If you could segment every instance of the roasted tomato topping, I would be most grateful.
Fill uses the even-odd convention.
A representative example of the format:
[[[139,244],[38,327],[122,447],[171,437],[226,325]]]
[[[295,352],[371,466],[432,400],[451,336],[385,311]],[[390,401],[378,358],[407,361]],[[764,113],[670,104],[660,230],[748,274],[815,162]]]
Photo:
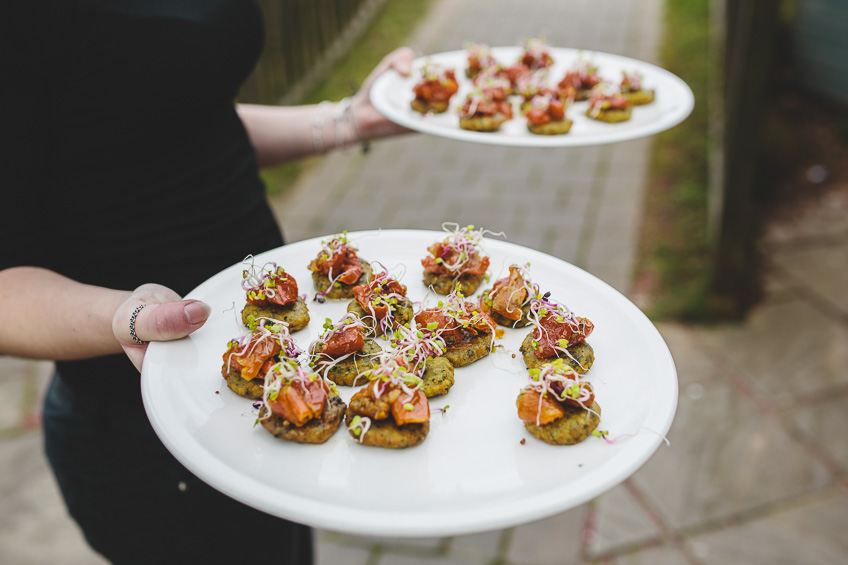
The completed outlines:
[[[527,296],[527,289],[519,268],[513,265],[509,267],[509,276],[505,278],[500,279],[494,283],[493,287],[488,296],[492,303],[491,309],[507,319],[514,320],[519,320],[522,315],[522,306]],[[481,307],[486,309],[485,302],[481,302]]]
[[[474,76],[483,71],[497,65],[497,61],[492,54],[488,46],[481,44],[475,44],[468,47],[468,52],[467,59],[469,75]]]
[[[327,253],[322,251],[309,267],[313,272],[319,272],[328,276],[331,280],[350,285],[355,283],[361,277],[363,270],[363,266],[357,255],[356,250],[347,245],[340,245],[330,258]]]
[[[491,74],[487,72],[478,76],[472,81],[476,88],[486,96],[495,101],[501,102],[506,101],[512,87],[508,80],[495,74]]]
[[[375,420],[379,420],[386,419],[391,412],[391,401],[387,390],[383,390],[383,393],[376,397],[373,389],[374,385],[382,381],[377,380],[369,382],[369,385],[356,392],[351,398],[349,405],[350,409],[355,413],[361,416],[365,416]]]
[[[629,107],[629,101],[619,92],[612,92],[610,93],[599,90],[593,90],[588,101],[589,108],[594,110],[625,109]]]
[[[388,314],[392,305],[392,300],[399,302],[398,294],[401,298],[406,296],[406,286],[396,280],[386,276],[374,276],[371,281],[365,284],[356,286],[353,290],[356,300],[363,309],[379,320],[385,318]]]
[[[534,390],[524,390],[518,397],[516,403],[518,411],[518,417],[524,422],[535,425],[545,425],[561,418],[565,415],[565,410],[561,404],[552,398],[550,394],[546,393],[543,394]]]
[[[350,408],[362,416],[367,416],[375,420],[387,419],[390,413],[398,426],[413,423],[422,423],[428,421],[430,416],[429,405],[425,394],[419,389],[413,390],[411,395],[396,384],[377,379],[370,382],[368,386],[357,392],[351,399]]]
[[[327,400],[327,391],[323,382],[319,377],[313,380],[293,379],[283,384],[275,399],[268,398],[267,402],[272,412],[299,428],[314,418],[320,418]]]
[[[567,387],[561,382],[553,381],[550,386],[556,395],[557,401],[564,404],[568,404],[579,407],[589,407],[594,401],[595,397],[592,385],[584,381],[580,381]],[[588,395],[586,398],[581,400],[584,394]]]
[[[446,312],[440,309],[430,309],[419,312],[415,317],[416,325],[427,328],[432,324],[437,324],[436,331],[446,342],[455,343],[467,338],[475,336],[481,333],[486,334],[491,334],[497,326],[490,316],[479,309],[472,303],[463,301],[463,310],[459,312]]]
[[[601,78],[590,66],[585,69],[580,69],[568,71],[558,85],[561,90],[566,89],[590,89],[601,83]]]
[[[621,90],[627,92],[632,92],[641,90],[641,83],[642,79],[641,74],[636,72],[632,73],[627,73],[626,71],[622,71],[623,78],[620,84]]]
[[[336,358],[361,350],[364,345],[364,339],[359,328],[353,325],[339,333],[334,334],[326,342],[321,350],[321,354]]]
[[[455,77],[455,71],[452,69],[446,70],[428,66],[423,69],[423,80],[413,87],[413,92],[416,98],[422,100],[429,102],[448,102],[453,95],[458,91],[458,84]]]
[[[525,116],[530,123],[537,126],[543,125],[555,121],[563,121],[565,117],[565,106],[559,99],[554,97],[550,98],[541,96],[537,96],[532,99],[529,107],[525,113]]]
[[[498,71],[498,75],[503,77],[510,81],[510,85],[516,86],[523,80],[530,75],[530,68],[522,63],[519,63],[503,68]]]
[[[556,315],[550,314],[540,319],[540,328],[536,329],[535,336],[538,346],[534,352],[535,356],[540,359],[551,357],[558,353],[554,346],[563,347],[570,347],[584,340],[592,333],[594,326],[592,322],[585,318],[578,317],[573,320],[565,319],[559,322]]]
[[[240,351],[238,343],[231,345],[223,356],[224,363],[240,371],[241,378],[248,380],[256,378],[264,378],[267,372],[277,361],[276,357],[282,349],[278,340],[257,334],[257,338],[250,340]]]
[[[413,391],[411,396],[403,391],[392,403],[391,408],[391,413],[399,427],[406,424],[423,423],[429,421],[430,415],[429,408],[429,404],[425,394],[422,390],[418,389]]]
[[[536,96],[546,96],[552,98],[559,98],[559,91],[546,85],[541,83],[539,79],[535,79],[531,77],[521,82],[517,88],[518,94],[522,96],[525,102],[529,102]]]
[[[450,245],[443,243],[436,243],[427,248],[431,255],[422,259],[422,266],[433,274],[453,276],[466,275],[484,276],[489,266],[489,258],[481,255],[475,251],[470,253],[464,252]],[[463,254],[466,255],[463,263]],[[449,268],[453,266],[459,266],[456,268]]]
[[[294,278],[288,274],[280,266],[274,274],[269,274],[264,277],[261,287],[248,289],[246,293],[246,301],[250,304],[258,305],[269,304],[276,304],[282,306],[286,306],[295,303],[298,298],[298,287]]]
[[[506,100],[497,101],[479,91],[476,93],[471,93],[464,102],[460,110],[460,115],[467,118],[478,117],[489,117],[501,114],[508,118],[512,118],[512,105]]]

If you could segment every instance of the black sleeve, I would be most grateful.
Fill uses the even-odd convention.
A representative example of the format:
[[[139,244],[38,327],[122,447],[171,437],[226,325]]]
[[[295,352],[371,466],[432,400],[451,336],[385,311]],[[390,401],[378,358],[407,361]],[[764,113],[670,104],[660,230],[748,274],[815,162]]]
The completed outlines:
[[[49,214],[38,212],[49,204],[50,195],[42,180],[46,162],[49,158],[49,110],[46,103],[47,85],[50,79],[45,54],[48,48],[42,37],[49,21],[42,19],[44,8],[32,7],[30,2],[18,2],[0,9],[0,128],[0,211],[0,270],[11,266],[38,264],[44,257],[43,243],[49,240]]]

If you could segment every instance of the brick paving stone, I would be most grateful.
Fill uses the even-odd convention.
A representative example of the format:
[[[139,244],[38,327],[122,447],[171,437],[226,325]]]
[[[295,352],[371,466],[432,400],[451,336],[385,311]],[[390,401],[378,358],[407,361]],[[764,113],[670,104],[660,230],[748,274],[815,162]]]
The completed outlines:
[[[778,251],[772,255],[772,261],[786,271],[796,280],[806,285],[844,316],[848,316],[848,285],[841,274],[848,271],[848,237],[842,243],[834,245],[821,245],[814,249],[807,249],[803,248]]]
[[[822,464],[808,456],[804,448],[790,437],[776,418],[764,416],[756,404],[729,384],[712,358],[691,345],[673,326],[666,325],[663,329],[676,363],[682,387],[675,421],[668,435],[671,446],[661,448],[647,464],[632,477],[632,482],[659,511],[668,526],[676,530],[701,526],[825,487],[835,479]]]
[[[845,526],[848,522],[848,499],[841,493],[831,492],[818,501],[788,510],[772,513],[762,518],[728,528],[693,537],[691,543],[699,548],[698,558],[705,565],[722,565],[730,563],[743,563],[747,565],[794,565],[805,563],[820,565],[840,565],[848,562],[848,538],[845,534]]]
[[[581,541],[587,510],[587,506],[581,506],[567,512],[545,519],[517,527],[513,531],[506,557],[510,565],[568,565],[581,563]]]
[[[803,300],[774,304],[763,304],[755,308],[744,325],[729,328],[720,332],[705,330],[698,331],[710,345],[715,355],[727,362],[755,385],[758,391],[778,407],[785,409],[791,407],[795,398],[811,395],[848,385],[848,372],[844,371],[848,363],[848,328],[817,311]]]
[[[40,565],[46,563],[59,563],[73,565],[91,564],[96,565],[107,563],[86,545],[76,525],[68,518],[57,487],[42,453],[40,434],[28,434],[0,442],[0,506],[3,510],[0,514],[0,563],[20,565]]]
[[[588,554],[590,558],[614,552],[619,549],[645,542],[648,540],[661,538],[661,532],[645,510],[632,495],[626,485],[621,485],[596,499],[592,504],[596,516],[595,530],[587,545]]]

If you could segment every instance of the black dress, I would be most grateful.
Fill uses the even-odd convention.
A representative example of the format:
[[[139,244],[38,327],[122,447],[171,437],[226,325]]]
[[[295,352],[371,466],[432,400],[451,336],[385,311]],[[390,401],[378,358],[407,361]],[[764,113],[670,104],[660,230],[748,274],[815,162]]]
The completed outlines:
[[[263,32],[260,11],[251,0],[66,0],[18,3],[0,8],[0,125],[3,216],[0,226],[0,269],[20,265],[42,266],[84,283],[129,290],[147,282],[158,282],[183,295],[208,277],[245,257],[281,245],[283,240],[266,201],[252,146],[234,108],[234,97],[262,51]],[[117,563],[224,563],[255,558],[272,563],[307,563],[312,560],[309,530],[247,508],[214,491],[187,472],[161,445],[148,423],[141,402],[138,373],[123,355],[59,364],[44,409],[47,453],[71,514],[81,526],[91,546]]]

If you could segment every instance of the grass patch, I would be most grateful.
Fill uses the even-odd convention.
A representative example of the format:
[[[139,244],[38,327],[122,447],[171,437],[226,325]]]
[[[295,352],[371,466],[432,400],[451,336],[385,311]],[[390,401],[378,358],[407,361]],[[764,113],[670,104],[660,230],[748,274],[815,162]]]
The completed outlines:
[[[406,45],[412,31],[428,12],[433,0],[411,0],[400,2],[388,0],[380,8],[374,18],[348,52],[328,73],[327,77],[306,95],[302,103],[313,104],[325,100],[339,100],[356,92],[359,86],[385,55],[397,48]],[[270,169],[264,169],[261,174],[270,196],[280,194],[293,185],[308,166],[319,161],[321,157],[314,157],[305,160],[289,163]]]
[[[683,79],[694,92],[695,104],[692,114],[681,124],[657,136],[654,143],[644,225],[640,240],[636,289],[645,298],[643,304],[648,315],[655,319],[673,319],[702,321],[710,317],[708,296],[711,278],[711,246],[707,231],[709,137],[708,132],[708,101],[712,58],[710,50],[710,16],[708,0],[667,0],[665,17],[665,35],[660,50],[661,65]]]

